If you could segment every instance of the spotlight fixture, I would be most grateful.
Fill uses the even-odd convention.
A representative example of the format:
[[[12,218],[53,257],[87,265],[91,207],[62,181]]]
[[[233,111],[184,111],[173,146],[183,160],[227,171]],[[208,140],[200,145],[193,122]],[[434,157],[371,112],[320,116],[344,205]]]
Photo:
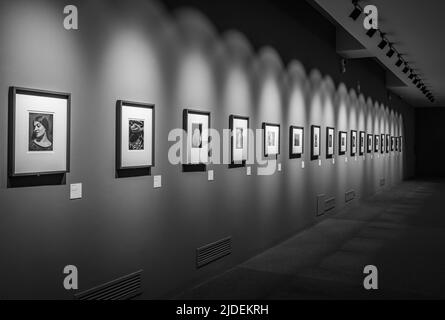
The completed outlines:
[[[408,78],[411,79],[413,79],[415,75],[414,76],[414,72],[413,74],[411,69],[411,73]]]
[[[418,89],[419,87],[419,90],[422,86],[422,84],[420,82],[417,86]]]
[[[378,47],[383,50],[386,46],[388,44],[387,41],[382,38],[381,42],[379,43]]]
[[[358,18],[361,14],[362,12],[360,8],[357,4],[358,1],[352,1],[353,5],[354,5],[354,9],[350,15],[348,16],[354,20],[354,21],[358,19]]]
[[[403,61],[401,57],[399,55],[398,57],[398,61],[396,63],[396,67],[401,67],[401,66],[403,63]]]
[[[405,68],[404,66],[403,73],[405,73],[406,74],[409,70],[409,68],[407,64],[405,62]]]
[[[416,78],[414,79],[413,80],[413,84],[416,85],[417,84],[419,80]]]
[[[377,29],[372,28],[368,30],[366,34],[368,37],[372,38],[377,31]]]
[[[386,55],[386,56],[390,58],[394,55],[395,51],[391,46],[390,47]]]

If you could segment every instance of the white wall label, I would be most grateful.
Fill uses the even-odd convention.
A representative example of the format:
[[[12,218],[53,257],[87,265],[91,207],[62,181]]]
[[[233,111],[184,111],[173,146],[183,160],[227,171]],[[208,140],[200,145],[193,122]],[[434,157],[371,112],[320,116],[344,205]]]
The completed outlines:
[[[70,199],[72,200],[81,199],[82,197],[82,183],[78,183],[74,184],[71,184],[70,187]]]
[[[348,161],[348,157],[345,157],[345,163],[349,162]]]
[[[278,165],[278,171],[281,172],[282,170],[282,165],[280,162]]]
[[[319,163],[318,163],[321,168],[322,165],[322,160],[319,160]]]
[[[306,168],[305,167],[305,163],[303,160],[301,163],[302,169]]]
[[[251,176],[252,174],[252,169],[249,165],[246,170],[247,172],[247,176]]]
[[[209,170],[208,173],[208,181],[214,181],[214,172],[213,170]]]
[[[359,160],[358,159],[356,155],[355,157],[355,161]]]
[[[163,187],[162,186],[162,177],[161,175],[158,175],[154,176],[154,187],[155,189]]]
[[[335,166],[335,158],[332,158],[332,162]]]

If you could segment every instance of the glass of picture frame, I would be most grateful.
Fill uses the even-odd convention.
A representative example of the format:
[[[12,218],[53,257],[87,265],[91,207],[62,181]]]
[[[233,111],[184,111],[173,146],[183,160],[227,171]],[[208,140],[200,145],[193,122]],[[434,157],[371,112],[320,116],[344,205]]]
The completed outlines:
[[[365,133],[364,131],[360,131],[359,136],[360,136],[359,143],[359,155],[362,156],[364,155],[365,151]]]
[[[381,154],[384,154],[385,150],[385,134],[381,134],[380,137],[380,150]]]
[[[367,137],[367,153],[372,153],[373,149],[373,136],[372,134],[368,134]]]
[[[312,125],[311,128],[311,160],[318,160],[320,156],[321,152],[321,130],[320,126]]]
[[[204,166],[209,163],[209,149],[211,114],[210,112],[188,109],[184,109],[183,114],[183,130],[187,133],[186,146],[186,161],[185,165],[190,165],[192,166],[197,165]]]
[[[290,126],[289,137],[289,154],[291,159],[300,158],[301,158],[304,152],[304,128],[302,127],[294,126]]]
[[[116,166],[118,170],[125,170],[150,168],[155,165],[155,106],[150,104],[120,100],[118,100],[116,111],[116,129],[117,133],[116,146]]]
[[[70,119],[71,97],[70,93],[63,93],[48,91],[15,87],[10,87],[10,106],[9,147],[9,157],[8,167],[10,176],[35,176],[57,174],[64,174],[70,171]]]
[[[395,140],[394,136],[391,136],[391,151],[392,153],[395,149]]]
[[[278,156],[280,153],[280,125],[278,124],[267,123],[263,123],[263,145],[264,155],[265,157],[274,156]]]
[[[355,130],[351,130],[351,155],[352,157],[356,156],[357,150],[357,131]]]
[[[231,134],[231,165],[245,166],[248,159],[249,135],[249,117],[245,117],[236,115],[231,115],[229,118],[229,127]]]
[[[331,158],[333,157],[335,148],[335,129],[331,127],[327,127],[326,130],[326,158],[330,159]]]
[[[386,148],[386,153],[389,153],[390,149],[390,135],[388,134],[386,134],[385,146]]]
[[[378,153],[379,152],[380,142],[380,135],[376,134],[374,137],[374,152]]]
[[[347,132],[341,131],[339,133],[339,155],[345,155],[347,151]]]

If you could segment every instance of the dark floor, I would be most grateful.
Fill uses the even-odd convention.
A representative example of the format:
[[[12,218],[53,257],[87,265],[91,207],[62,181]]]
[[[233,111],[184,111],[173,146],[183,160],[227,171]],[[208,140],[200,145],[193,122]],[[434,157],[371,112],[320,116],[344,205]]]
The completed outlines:
[[[345,209],[341,212],[302,232],[285,242],[265,252],[213,279],[181,294],[177,299],[426,299],[445,298],[445,182],[408,181],[389,191]],[[363,270],[366,265],[375,265],[379,272],[379,291],[366,291],[363,287],[364,274]]]

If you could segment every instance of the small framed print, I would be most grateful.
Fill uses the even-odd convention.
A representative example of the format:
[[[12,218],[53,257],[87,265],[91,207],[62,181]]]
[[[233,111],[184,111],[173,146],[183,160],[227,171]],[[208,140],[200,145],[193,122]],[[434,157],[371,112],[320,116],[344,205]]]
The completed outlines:
[[[347,132],[340,131],[339,134],[339,155],[345,155],[347,151]]]
[[[333,157],[335,148],[335,129],[331,127],[327,127],[326,130],[326,158],[328,158],[328,159]]]
[[[70,168],[70,119],[71,97],[70,93],[60,93],[40,90],[10,87],[10,100],[9,155],[9,173],[10,177],[63,174],[69,172]]]
[[[391,136],[391,152],[395,151],[395,137],[393,136]]]
[[[380,150],[381,154],[384,154],[385,150],[385,134],[381,134],[380,137]]]
[[[142,103],[119,100],[117,101],[116,120],[117,137],[116,144],[116,166],[118,170],[141,169],[154,167],[155,159],[154,155],[155,147],[155,105]]]
[[[187,133],[186,146],[186,161],[185,165],[197,166],[205,166],[209,161],[210,116],[211,116],[210,112],[200,111],[198,110],[184,109],[183,114],[183,130]]]
[[[398,137],[393,138],[395,139],[395,151],[398,152],[398,147],[399,149],[398,144],[399,146],[399,141]]]
[[[264,137],[263,135],[264,147],[264,155],[265,157],[274,156],[278,156],[280,153],[280,125],[277,124],[263,123],[263,131]]]
[[[320,156],[321,152],[321,130],[320,126],[311,125],[311,160],[318,160]]]
[[[390,135],[388,134],[386,134],[385,146],[386,148],[386,153],[389,153],[390,149]]]
[[[362,156],[364,155],[365,151],[365,133],[364,131],[360,131],[359,136],[360,136],[359,143],[359,155]]]
[[[373,136],[372,134],[368,134],[367,137],[367,153],[372,153],[373,149]]]
[[[357,151],[357,131],[355,130],[351,130],[351,156],[354,157],[356,155]]]
[[[403,140],[402,136],[400,136],[399,139],[399,152],[402,152]]]
[[[229,126],[231,134],[231,164],[234,165],[245,166],[248,159],[249,133],[248,134],[249,126],[249,118],[235,115],[231,115],[229,118]]]
[[[301,158],[304,152],[304,128],[302,127],[292,126],[290,127],[289,138],[289,154],[291,159],[300,158]]]
[[[380,142],[380,135],[375,135],[374,138],[374,152],[378,153],[379,152]]]

